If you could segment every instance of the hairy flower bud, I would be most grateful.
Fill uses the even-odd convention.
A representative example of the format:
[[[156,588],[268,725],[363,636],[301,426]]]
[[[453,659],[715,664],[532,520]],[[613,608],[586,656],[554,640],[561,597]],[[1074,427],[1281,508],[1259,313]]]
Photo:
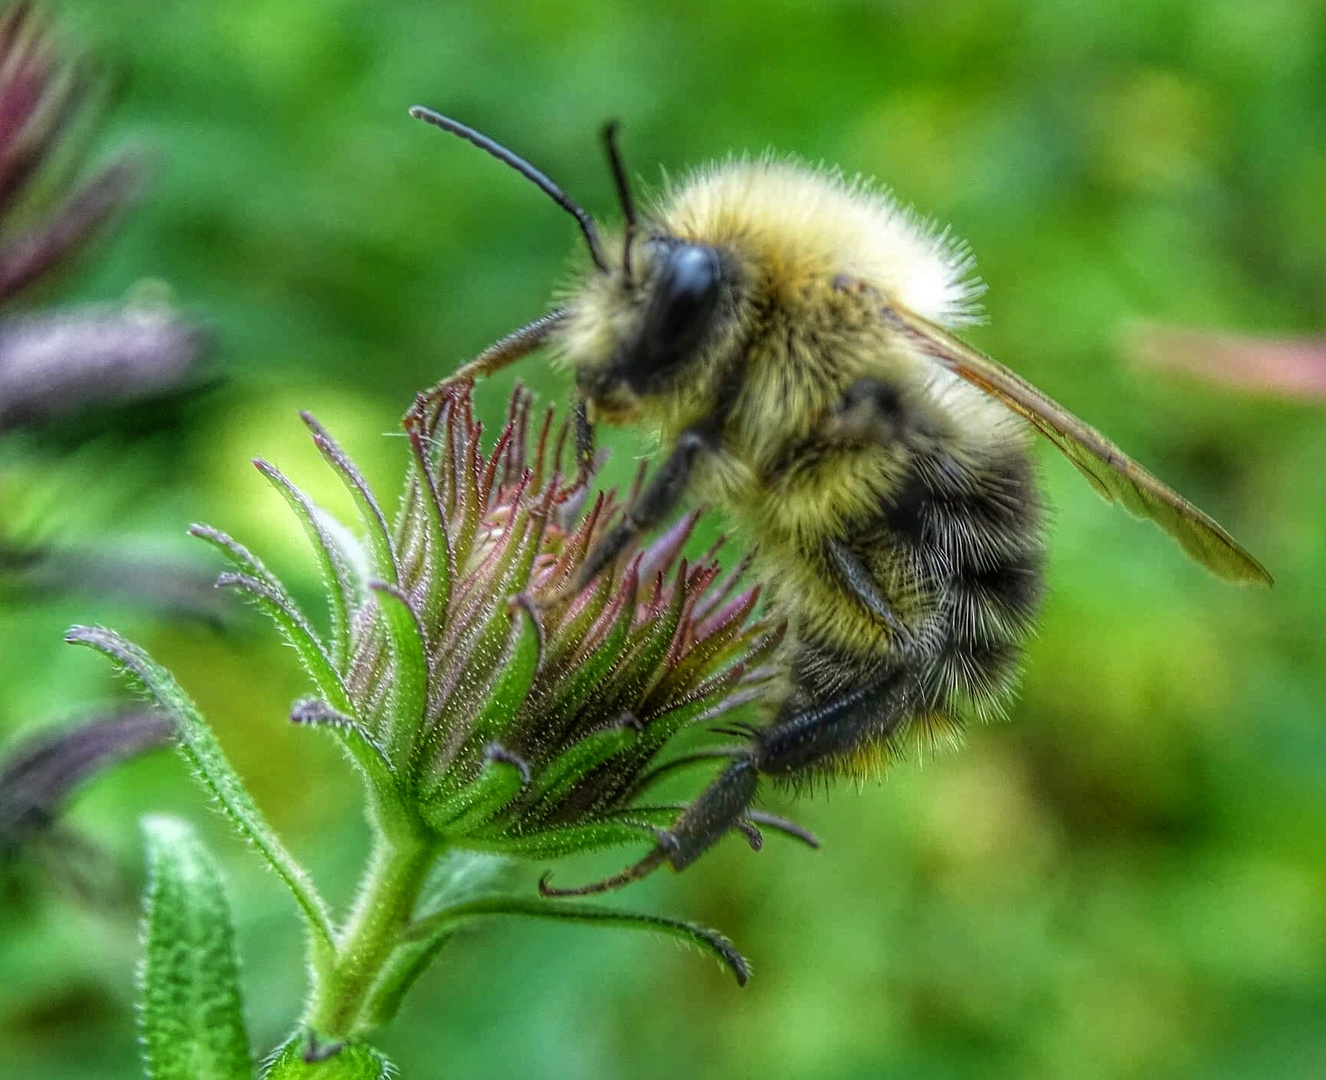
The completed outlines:
[[[546,413],[533,440],[530,394],[516,390],[505,426],[487,453],[471,412],[469,387],[461,384],[418,404],[406,422],[414,460],[398,516],[390,523],[356,468],[328,433],[306,415],[316,445],[356,499],[368,537],[365,553],[346,550],[344,535],[271,464],[256,463],[301,518],[312,539],[329,587],[330,634],[321,639],[266,568],[231,539],[204,527],[194,530],[226,552],[237,567],[221,581],[245,592],[272,615],[305,662],[319,694],[295,706],[295,721],[323,725],[341,737],[384,804],[407,807],[409,815],[449,846],[541,859],[646,838],[675,815],[676,807],[641,805],[638,798],[654,777],[660,756],[679,733],[747,702],[767,673],[759,664],[777,644],[780,629],[752,616],[759,590],[740,587],[740,571],[723,577],[712,553],[691,564],[680,555],[697,519],[691,514],[616,568],[582,584],[583,560],[623,511],[612,494],[588,498],[587,476],[564,476],[559,467],[566,432]],[[368,563],[372,571],[362,580],[354,568]]]

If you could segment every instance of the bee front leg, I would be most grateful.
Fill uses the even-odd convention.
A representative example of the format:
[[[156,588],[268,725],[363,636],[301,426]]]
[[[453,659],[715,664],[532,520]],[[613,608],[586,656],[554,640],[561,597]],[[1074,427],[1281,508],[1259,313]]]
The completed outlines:
[[[604,536],[590,553],[582,569],[578,587],[583,587],[614,562],[638,534],[658,524],[677,506],[684,494],[697,461],[717,448],[718,440],[712,425],[704,424],[684,430],[666,459],[622,521]]]
[[[493,373],[530,354],[544,344],[565,317],[564,309],[556,309],[505,336],[483,350],[472,360],[459,368],[427,391],[419,393],[404,418],[403,424],[412,437],[427,439],[432,437],[446,401],[457,386],[472,383],[476,378]],[[577,444],[580,445],[580,433],[577,427]]]
[[[493,373],[528,355],[546,343],[551,334],[566,317],[564,309],[555,309],[506,335],[484,349],[472,360],[462,365],[420,397],[425,404],[434,404],[446,395],[448,389],[458,383],[469,382]]]

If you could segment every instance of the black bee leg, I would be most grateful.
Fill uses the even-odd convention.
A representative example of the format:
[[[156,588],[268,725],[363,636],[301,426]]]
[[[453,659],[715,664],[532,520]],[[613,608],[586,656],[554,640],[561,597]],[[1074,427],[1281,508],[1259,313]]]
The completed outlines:
[[[731,830],[752,822],[782,829],[814,847],[818,843],[812,835],[784,820],[752,811],[761,775],[780,776],[850,752],[870,741],[887,738],[906,711],[907,702],[899,697],[903,676],[889,673],[820,705],[791,712],[786,718],[754,733],[752,749],[725,769],[676,820],[670,829],[658,831],[658,845],[639,861],[613,877],[573,888],[560,890],[549,885],[547,875],[540,881],[540,892],[548,897],[585,896],[611,891],[644,878],[666,862],[674,871],[684,870]]]
[[[586,482],[593,476],[596,470],[595,453],[595,433],[588,417],[588,406],[585,398],[577,398],[573,414],[576,449],[576,458],[579,477]]]
[[[615,561],[637,535],[659,523],[674,509],[684,494],[697,459],[716,448],[716,440],[712,427],[708,424],[684,430],[670,453],[623,520],[603,537],[589,555],[582,569],[579,584],[582,588]]]
[[[865,744],[887,739],[914,703],[907,700],[907,675],[895,671],[845,692],[823,704],[810,706],[775,722],[761,732],[756,751],[756,759],[762,774],[776,777],[795,773],[803,769],[853,752]]]
[[[671,848],[670,834],[659,831],[659,846],[639,861],[618,874],[589,884],[568,888],[561,888],[551,885],[551,872],[544,873],[539,880],[538,888],[540,895],[549,898],[575,897],[600,894],[618,889],[648,876],[665,861]]]
[[[730,765],[682,814],[667,833],[671,851],[657,850],[653,855],[665,857],[674,870],[683,870],[751,813],[760,774],[778,777],[853,751],[868,742],[888,737],[907,710],[898,698],[902,676],[890,674],[846,692],[824,704],[793,712],[757,733],[751,755]]]
[[[825,551],[831,565],[841,581],[870,613],[887,625],[902,648],[907,650],[913,643],[913,635],[898,616],[873,575],[860,557],[841,541],[830,539],[825,543]]]
[[[674,870],[681,870],[693,862],[748,814],[757,792],[759,769],[753,756],[737,761],[720,774],[680,816],[668,832],[672,850],[663,853]]]
[[[564,310],[556,309],[503,337],[483,350],[472,360],[461,366],[426,393],[420,395],[412,411],[422,417],[430,407],[436,407],[450,387],[458,383],[469,382],[497,371],[528,355],[546,343],[552,333],[565,317]]]

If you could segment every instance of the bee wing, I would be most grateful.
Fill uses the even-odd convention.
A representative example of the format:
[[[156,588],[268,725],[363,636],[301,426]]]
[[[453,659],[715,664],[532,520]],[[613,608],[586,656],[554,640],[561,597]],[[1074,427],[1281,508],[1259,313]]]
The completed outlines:
[[[965,343],[932,322],[895,304],[884,308],[883,319],[907,336],[924,354],[968,382],[975,385],[1027,420],[1064,454],[1107,502],[1119,501],[1130,513],[1153,521],[1175,538],[1189,555],[1216,574],[1231,581],[1271,584],[1273,580],[1267,570],[1215,521],[1122,452],[1114,443],[1008,368]]]

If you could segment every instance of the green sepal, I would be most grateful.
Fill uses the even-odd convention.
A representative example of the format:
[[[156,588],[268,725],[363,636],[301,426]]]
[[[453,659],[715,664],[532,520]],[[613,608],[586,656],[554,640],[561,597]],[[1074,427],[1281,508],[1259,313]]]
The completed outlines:
[[[404,776],[411,773],[409,757],[421,728],[427,693],[428,665],[424,632],[410,600],[399,587],[383,581],[371,581],[369,585],[384,616],[389,640],[392,662],[391,682],[392,686],[391,759]]]
[[[214,547],[242,573],[257,578],[275,590],[281,590],[280,582],[252,552],[227,534],[208,525],[195,523],[188,530],[189,535],[200,539]]]
[[[210,793],[241,836],[253,845],[294,896],[312,935],[314,963],[321,967],[329,962],[334,949],[332,924],[328,910],[307,872],[287,851],[231,765],[204,718],[168,672],[153,661],[144,651],[109,630],[77,625],[66,632],[65,641],[93,648],[111,659],[130,682],[149,697],[176,723],[177,745],[194,778]]]
[[[433,802],[422,805],[420,809],[425,821],[437,831],[455,837],[462,836],[491,818],[518,795],[529,779],[527,768],[503,756],[493,755],[485,762],[477,777],[458,791]]]
[[[376,574],[393,584],[399,584],[399,575],[390,533],[384,514],[362,475],[336,442],[309,412],[301,412],[301,417],[312,433],[315,445],[340,477],[355,503],[367,532]]]
[[[384,750],[377,742],[355,719],[338,712],[325,702],[313,697],[299,700],[292,709],[290,719],[294,723],[316,727],[331,733],[339,741],[371,787],[382,790],[395,792],[398,788],[396,776]]]
[[[253,1077],[229,907],[216,864],[190,825],[178,819],[155,815],[142,821],[147,850],[148,882],[144,900],[144,957],[140,969],[140,1006],[138,1016],[144,1065],[148,1080],[236,1080]]]
[[[424,626],[441,628],[448,608],[453,573],[451,545],[446,529],[445,514],[439,493],[433,481],[423,435],[416,420],[411,421],[409,413],[405,424],[415,461],[412,481],[416,486],[417,496],[423,507],[421,512],[426,546],[425,555],[427,568],[426,579],[429,584],[425,601]]]
[[[348,711],[351,707],[348,694],[331,660],[306,619],[283,589],[246,573],[224,573],[218,578],[217,586],[236,588],[248,594],[273,621],[282,635],[295,651],[309,677],[322,695],[338,709]]]
[[[311,1043],[309,1035],[302,1033],[292,1038],[265,1062],[261,1074],[262,1080],[388,1080],[398,1075],[395,1066],[385,1055],[367,1043],[354,1043],[321,1047]]]
[[[621,660],[622,649],[630,633],[634,604],[633,591],[619,595],[605,610],[603,617],[611,621],[597,642],[588,647],[587,654],[570,660],[563,658],[560,662],[566,664],[571,674],[539,710],[541,729],[549,735],[561,737],[574,733],[585,704],[594,692],[609,682],[609,676]],[[556,724],[551,723],[550,718],[556,718]]]
[[[529,816],[536,820],[552,809],[583,780],[602,764],[631,745],[639,737],[639,732],[628,725],[595,732],[581,739],[547,765],[541,772],[530,799]]]
[[[652,843],[656,841],[656,836],[649,824],[624,821],[599,821],[591,824],[553,828],[518,836],[471,836],[464,839],[465,846],[472,849],[497,853],[511,857],[535,860],[551,859],[591,850],[637,843],[644,839]]]
[[[750,977],[750,965],[729,939],[717,931],[691,923],[642,913],[615,911],[588,904],[546,901],[509,897],[491,897],[452,906],[419,921],[408,933],[409,937],[426,940],[458,924],[477,918],[499,915],[566,921],[652,932],[698,947],[720,960],[733,974],[739,985],[744,986]]]
[[[324,581],[328,598],[330,625],[330,652],[334,668],[341,670],[347,658],[350,642],[349,620],[357,601],[354,577],[347,559],[321,519],[317,508],[308,497],[274,466],[258,458],[253,464],[281,495],[301,522],[316,556]]]
[[[522,595],[509,602],[517,621],[514,639],[486,700],[479,710],[473,725],[471,738],[483,743],[502,736],[504,725],[517,711],[528,695],[539,667],[543,638],[529,597]]]

